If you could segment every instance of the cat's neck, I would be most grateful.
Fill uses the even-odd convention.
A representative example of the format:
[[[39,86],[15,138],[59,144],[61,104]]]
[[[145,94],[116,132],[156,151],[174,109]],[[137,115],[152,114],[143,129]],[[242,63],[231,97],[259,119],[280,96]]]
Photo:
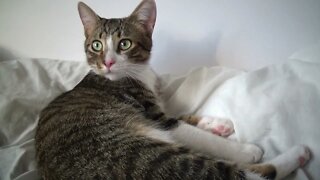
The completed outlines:
[[[152,91],[156,99],[157,103],[163,113],[164,111],[165,113],[164,102],[161,95],[162,93],[162,87],[160,78],[156,73],[150,66],[146,66],[145,70],[141,72],[141,75],[138,79],[145,84],[146,88],[147,88]]]
[[[136,78],[145,84],[146,87],[153,92],[155,96],[158,96],[159,94],[159,78],[158,76],[153,69],[149,66],[145,66],[144,71],[143,69],[138,77],[136,77]]]

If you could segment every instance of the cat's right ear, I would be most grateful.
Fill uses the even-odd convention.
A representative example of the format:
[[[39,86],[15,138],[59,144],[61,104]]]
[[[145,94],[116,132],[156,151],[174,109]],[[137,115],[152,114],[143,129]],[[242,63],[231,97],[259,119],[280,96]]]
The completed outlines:
[[[88,35],[93,33],[93,32],[97,26],[98,25],[99,17],[93,10],[84,3],[83,2],[79,2],[78,5],[78,9],[81,20],[85,30],[85,36],[88,37]]]

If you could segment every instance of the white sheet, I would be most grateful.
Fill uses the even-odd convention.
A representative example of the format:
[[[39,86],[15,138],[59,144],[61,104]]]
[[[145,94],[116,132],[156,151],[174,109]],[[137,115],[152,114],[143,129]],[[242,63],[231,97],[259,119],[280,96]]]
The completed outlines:
[[[290,177],[290,179],[305,179],[309,176],[316,178],[320,177],[320,173],[319,169],[320,165],[320,133],[319,129],[320,125],[320,64],[293,60],[282,65],[272,66],[253,72],[241,74],[229,79],[218,86],[212,79],[210,72],[215,69],[208,69],[204,68],[194,72],[201,77],[194,74],[188,76],[176,92],[167,98],[169,104],[167,107],[171,114],[177,113],[182,114],[188,112],[192,112],[201,115],[208,115],[232,119],[234,123],[237,139],[241,142],[249,142],[257,144],[265,150],[264,159],[268,160],[291,147],[298,144],[303,144],[307,145],[311,148],[314,158],[306,168],[309,175],[305,173],[301,168],[295,176]]]
[[[73,87],[88,72],[88,68],[85,63],[60,61],[56,60],[40,59],[22,59],[18,60],[0,62],[0,180],[13,179],[24,173],[28,173],[29,179],[36,179],[36,173],[32,172],[35,168],[33,141],[34,132],[39,112],[47,103],[59,94]]]
[[[318,170],[320,166],[320,140],[319,121],[320,115],[320,66],[319,62],[314,62],[298,60],[292,60],[280,65],[267,67],[257,71],[246,73],[221,67],[199,68],[192,71],[185,77],[178,78],[169,76],[163,76],[164,86],[164,96],[168,113],[176,115],[187,113],[196,113],[202,115],[212,115],[230,118],[234,121],[237,135],[239,141],[258,143],[265,151],[264,159],[269,159],[296,144],[305,144],[311,147],[314,158],[304,169],[300,171],[289,179],[303,179],[320,177]],[[36,179],[33,143],[34,130],[39,111],[52,99],[62,92],[73,87],[89,71],[85,63],[71,62],[42,59],[24,59],[12,61],[0,62],[0,179]],[[320,57],[313,59],[320,60]]]

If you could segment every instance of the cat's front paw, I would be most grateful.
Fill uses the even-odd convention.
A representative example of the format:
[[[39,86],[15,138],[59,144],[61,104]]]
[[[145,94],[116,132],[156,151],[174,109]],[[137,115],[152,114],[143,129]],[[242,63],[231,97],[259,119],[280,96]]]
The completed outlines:
[[[263,150],[259,147],[255,145],[251,144],[243,144],[243,146],[236,155],[233,160],[240,163],[255,163],[259,162],[263,155]]]
[[[220,118],[216,118],[207,116],[203,116],[199,121],[197,125],[197,127],[206,131],[208,131],[216,135],[222,136],[223,137],[227,137],[233,133],[234,131],[234,127],[232,121],[228,119]]]

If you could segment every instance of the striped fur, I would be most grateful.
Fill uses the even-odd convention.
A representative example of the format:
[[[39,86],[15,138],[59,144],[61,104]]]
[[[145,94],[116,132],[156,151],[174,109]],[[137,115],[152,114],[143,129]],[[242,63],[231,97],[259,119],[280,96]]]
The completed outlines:
[[[155,13],[148,14],[146,7],[155,8],[155,2],[151,0],[144,0],[129,17],[120,19],[105,19],[98,16],[88,7],[82,3],[79,4],[80,15],[84,24],[86,37],[85,46],[88,62],[92,67],[93,71],[88,74],[76,87],[53,100],[41,113],[36,132],[35,141],[37,163],[42,177],[47,180],[63,179],[67,180],[74,179],[182,179],[248,179],[263,176],[270,178],[275,178],[277,174],[276,165],[240,165],[220,160],[216,160],[212,157],[197,153],[190,149],[177,143],[171,139],[170,133],[179,128],[181,121],[166,116],[161,109],[154,89],[156,78],[146,78],[145,74],[136,73],[149,71],[147,64],[152,46],[151,36],[155,20]],[[126,72],[140,64],[134,74],[120,74],[115,80],[108,76],[109,71],[105,70],[104,64],[105,58],[109,52],[106,41],[110,36],[114,45],[114,58],[127,68],[119,72]],[[119,51],[118,46],[119,41],[124,38],[132,40],[133,46],[127,51]],[[102,42],[104,49],[96,53],[92,48],[92,43],[95,39]],[[196,119],[189,118],[188,123],[195,124]],[[281,159],[275,163],[281,164],[285,158]],[[296,167],[294,163],[290,170]],[[159,134],[164,138],[158,138]]]
[[[111,81],[94,73],[90,73],[72,90],[63,94],[50,103],[41,113],[36,135],[37,160],[41,173],[45,179],[245,179],[245,174],[243,170],[239,170],[235,164],[215,160],[193,152],[187,148],[153,139],[144,135],[144,129],[148,127],[156,128],[164,131],[174,129],[178,124],[176,119],[167,117],[160,111],[152,92],[144,88],[143,84],[137,80],[126,78],[116,81]]]

